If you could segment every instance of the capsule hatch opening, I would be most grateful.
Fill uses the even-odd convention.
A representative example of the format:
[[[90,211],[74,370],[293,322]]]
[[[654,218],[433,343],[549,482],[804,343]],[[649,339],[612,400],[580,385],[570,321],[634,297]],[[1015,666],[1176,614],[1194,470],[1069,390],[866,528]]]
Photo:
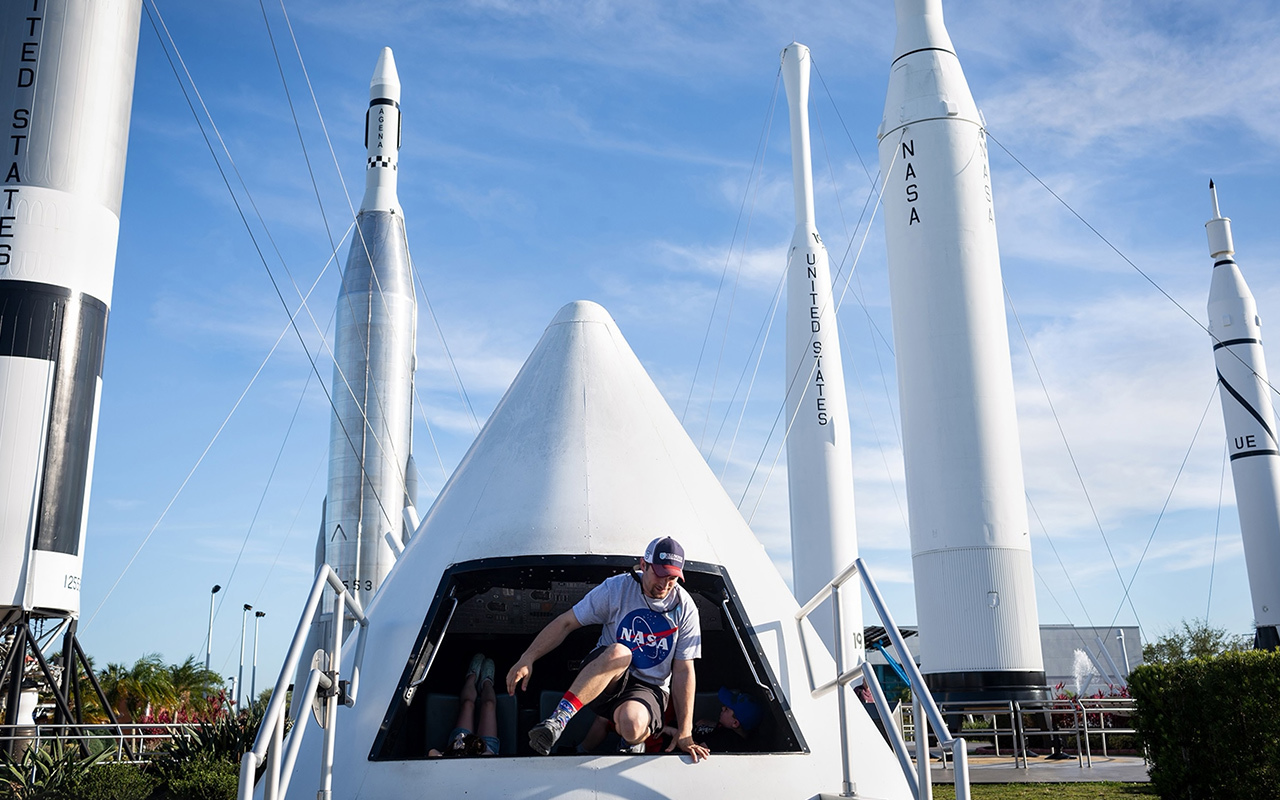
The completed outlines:
[[[424,760],[432,748],[442,749],[456,722],[460,682],[474,653],[481,652],[496,662],[497,717],[501,757],[536,756],[526,743],[528,730],[551,712],[600,635],[600,625],[586,626],[572,633],[560,647],[537,662],[528,691],[508,696],[503,685],[506,672],[538,632],[606,578],[633,569],[637,559],[625,556],[571,556],[566,555],[484,559],[452,565],[443,575],[411,652],[369,756],[374,761]],[[719,565],[691,561],[686,564],[684,586],[697,603],[702,627],[703,655],[696,663],[697,685],[694,718],[716,720],[721,709],[717,691],[723,686],[752,694],[764,708],[763,720],[741,752],[764,753],[808,752],[808,748],[742,607],[727,571]],[[595,718],[584,708],[558,743],[558,752],[571,753]]]

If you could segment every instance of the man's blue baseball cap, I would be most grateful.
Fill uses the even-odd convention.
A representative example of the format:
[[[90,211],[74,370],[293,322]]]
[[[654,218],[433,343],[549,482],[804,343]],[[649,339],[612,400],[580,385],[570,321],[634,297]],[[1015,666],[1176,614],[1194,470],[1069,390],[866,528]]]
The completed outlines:
[[[683,548],[677,541],[669,537],[662,537],[654,540],[647,547],[644,557],[644,561],[652,565],[656,574],[662,577],[674,576],[682,579],[685,557]]]

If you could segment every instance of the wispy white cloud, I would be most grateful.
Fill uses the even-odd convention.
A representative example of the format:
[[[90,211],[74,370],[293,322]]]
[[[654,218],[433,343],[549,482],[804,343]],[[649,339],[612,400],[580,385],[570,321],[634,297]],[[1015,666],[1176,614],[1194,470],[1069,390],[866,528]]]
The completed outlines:
[[[724,247],[693,245],[682,245],[666,242],[659,242],[655,244],[656,255],[661,263],[673,270],[689,270],[717,279],[725,275],[726,289],[731,290],[735,281],[740,281],[747,287],[756,291],[774,291],[785,268],[787,253],[787,246],[740,249],[728,253]]]
[[[1129,6],[1095,1],[1058,6],[1037,6],[1003,3],[993,18],[1016,18],[1021,33],[1038,32],[1039,46],[1052,56],[1025,70],[1011,73],[995,93],[980,102],[994,130],[1016,130],[1021,137],[1046,136],[1075,151],[1096,146],[1133,156],[1154,147],[1177,145],[1203,135],[1202,124],[1248,130],[1256,137],[1275,142],[1280,118],[1280,56],[1273,48],[1280,26],[1269,4],[1240,2],[1211,13],[1204,6],[1188,3],[1157,9],[1142,4]],[[1213,20],[1221,12],[1234,17],[1235,25],[1207,29],[1196,22]]]

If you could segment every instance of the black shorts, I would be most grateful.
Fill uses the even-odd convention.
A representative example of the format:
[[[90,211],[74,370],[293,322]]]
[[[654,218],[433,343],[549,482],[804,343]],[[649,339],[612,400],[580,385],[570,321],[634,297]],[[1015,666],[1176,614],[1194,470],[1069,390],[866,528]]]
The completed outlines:
[[[649,712],[649,736],[653,735],[660,731],[663,725],[664,712],[668,701],[668,694],[663,688],[638,679],[629,670],[617,678],[593,701],[587,705],[596,714],[606,719],[612,720],[615,709],[623,702],[634,701],[642,703]],[[604,645],[592,650],[582,662],[584,666],[604,652],[608,645]]]

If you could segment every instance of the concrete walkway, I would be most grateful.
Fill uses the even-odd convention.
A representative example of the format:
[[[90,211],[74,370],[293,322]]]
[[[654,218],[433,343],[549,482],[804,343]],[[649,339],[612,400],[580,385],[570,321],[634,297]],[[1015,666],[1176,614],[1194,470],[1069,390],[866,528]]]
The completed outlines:
[[[1149,782],[1147,766],[1141,757],[1127,756],[1101,757],[1094,754],[1091,767],[1081,767],[1081,762],[1074,760],[1051,761],[1042,757],[1029,759],[1027,768],[1015,768],[1013,759],[987,756],[969,756],[970,783],[1062,783],[1115,781],[1120,782]],[[954,774],[950,760],[944,770],[935,759],[931,771],[933,783],[954,783]]]

